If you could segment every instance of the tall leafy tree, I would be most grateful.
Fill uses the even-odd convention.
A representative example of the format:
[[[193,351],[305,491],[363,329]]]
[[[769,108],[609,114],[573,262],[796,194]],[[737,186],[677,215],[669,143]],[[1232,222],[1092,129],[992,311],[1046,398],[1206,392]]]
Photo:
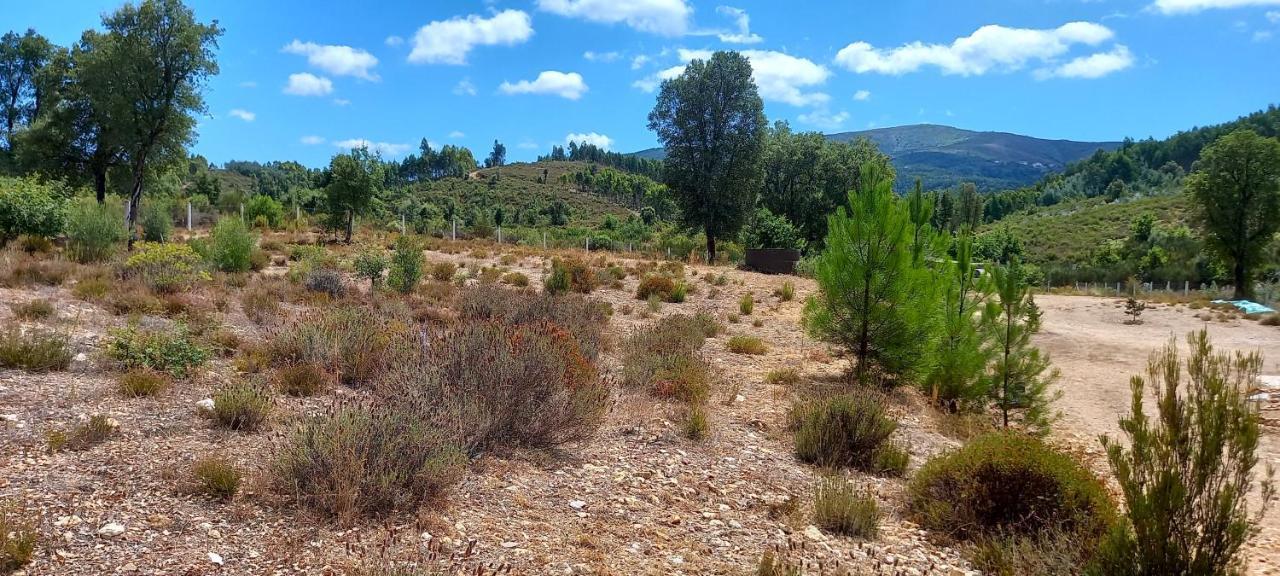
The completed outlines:
[[[139,5],[127,4],[103,18],[107,37],[100,48],[116,74],[110,116],[117,125],[130,171],[131,182],[127,215],[128,227],[133,230],[148,170],[153,163],[185,157],[185,147],[194,136],[194,115],[206,111],[201,91],[206,78],[219,72],[214,53],[221,31],[216,22],[204,24],[197,21],[192,11],[179,0],[144,0]]]
[[[1037,329],[1038,320],[1033,312],[1034,304],[1022,266],[1016,260],[1009,265],[992,267],[988,271],[994,295],[983,311],[983,321],[990,333],[988,353],[992,355],[990,391],[1001,414],[1003,427],[1009,427],[1011,414],[1016,420],[1020,414],[1021,426],[1034,433],[1046,433],[1054,417],[1050,405],[1057,396],[1049,391],[1049,385],[1059,377],[1058,370],[1050,366],[1050,357],[1031,344],[1031,337]]]
[[[990,333],[979,329],[977,313],[991,297],[990,284],[976,277],[972,256],[972,236],[963,235],[955,241],[955,259],[943,266],[943,276],[938,279],[942,284],[940,329],[934,363],[925,379],[925,390],[935,403],[951,411],[957,411],[966,406],[981,405],[985,399],[987,387],[985,373],[992,352],[985,344],[984,336]]]
[[[1241,129],[1222,137],[1202,150],[1194,173],[1186,179],[1186,188],[1194,197],[1200,220],[1205,230],[1208,245],[1221,255],[1231,267],[1236,299],[1252,298],[1254,273],[1275,233],[1280,229],[1280,140],[1263,137],[1248,129]]]
[[[38,80],[40,71],[51,59],[55,51],[54,46],[44,37],[29,28],[23,36],[11,31],[0,37],[0,144],[6,152],[12,153],[15,132],[36,118],[46,104],[42,88]]]
[[[384,177],[382,162],[365,147],[353,149],[350,153],[334,156],[326,173],[324,190],[327,210],[333,223],[343,228],[345,233],[344,241],[350,244],[353,232],[355,217],[367,211],[377,193],[381,190]]]
[[[829,217],[825,249],[817,258],[815,273],[820,291],[806,303],[804,314],[805,326],[816,336],[838,343],[852,352],[856,358],[855,375],[865,382],[879,375],[910,379],[928,365],[935,320],[935,275],[922,260],[913,256],[914,229],[908,205],[893,194],[893,181],[872,168],[863,174],[859,189],[848,193],[848,204]]]
[[[485,167],[500,167],[506,164],[506,147],[502,143],[495,139],[492,150],[488,157],[485,160]]]
[[[752,78],[751,65],[746,57],[738,53],[721,51],[713,54],[709,60],[694,59],[680,76],[664,81],[655,106],[648,116],[648,127],[657,133],[667,152],[663,172],[664,179],[677,198],[685,225],[703,228],[708,256],[714,262],[717,239],[729,237],[741,230],[762,181],[761,161],[766,123],[762,102]]]

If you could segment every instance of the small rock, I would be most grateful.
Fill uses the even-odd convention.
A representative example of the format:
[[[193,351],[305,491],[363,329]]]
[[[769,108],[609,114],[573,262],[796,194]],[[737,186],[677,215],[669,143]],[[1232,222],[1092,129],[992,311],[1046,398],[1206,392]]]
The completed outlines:
[[[576,510],[581,510],[586,506],[586,502],[581,500],[572,500],[568,503],[570,507]]]
[[[221,566],[224,562],[222,556],[214,552],[209,552],[207,555],[210,562],[213,564]]]
[[[509,548],[507,549],[515,548],[519,546],[519,542],[509,541],[505,541],[500,544],[504,548]]]
[[[106,523],[97,530],[98,535],[105,538],[114,538],[124,533],[126,529],[124,525],[117,523]]]
[[[209,412],[213,411],[215,406],[213,398],[206,398],[196,402],[197,410],[201,412]]]
[[[816,542],[824,540],[826,538],[816,526],[810,525],[804,529],[804,537]]]

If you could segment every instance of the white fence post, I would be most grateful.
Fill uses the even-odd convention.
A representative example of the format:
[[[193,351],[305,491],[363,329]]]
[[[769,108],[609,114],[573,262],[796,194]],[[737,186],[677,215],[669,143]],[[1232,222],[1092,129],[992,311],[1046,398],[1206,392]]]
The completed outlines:
[[[187,206],[187,228],[188,232],[191,232],[193,227],[192,222],[192,205],[190,201],[188,201]]]

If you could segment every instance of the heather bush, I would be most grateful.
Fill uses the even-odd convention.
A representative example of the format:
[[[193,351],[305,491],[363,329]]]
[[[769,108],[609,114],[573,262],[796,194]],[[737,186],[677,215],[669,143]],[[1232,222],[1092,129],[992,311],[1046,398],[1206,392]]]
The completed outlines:
[[[120,394],[128,398],[134,398],[154,396],[166,389],[172,384],[172,380],[166,373],[147,368],[135,368],[120,374],[117,378],[117,389]]]
[[[463,292],[457,306],[460,320],[467,322],[490,320],[513,326],[543,322],[549,322],[566,330],[578,343],[584,356],[593,362],[606,345],[604,329],[608,319],[606,306],[575,294],[554,295],[534,294],[495,287],[480,286]]]
[[[390,261],[390,269],[387,280],[388,286],[402,294],[409,294],[415,290],[422,278],[424,262],[421,245],[411,237],[402,236],[397,239]]]
[[[156,292],[167,293],[186,290],[199,281],[208,279],[209,275],[201,269],[201,257],[193,251],[189,245],[173,243],[153,243],[148,241],[138,244],[133,252],[125,262],[124,269],[126,276],[139,278]]]
[[[45,330],[33,330],[23,331],[17,326],[11,326],[0,332],[0,368],[14,368],[34,372],[46,372],[66,369],[70,365],[73,355],[69,345],[69,340],[66,336]]]
[[[552,261],[552,269],[544,283],[544,288],[547,293],[554,294],[559,294],[567,292],[574,292],[584,294],[592,292],[596,287],[596,278],[591,269],[587,264],[577,259],[557,259]]]
[[[345,294],[345,287],[341,273],[332,268],[322,267],[312,269],[306,273],[304,284],[305,288],[310,291],[327,295],[332,298],[339,298]]]
[[[856,538],[873,539],[877,536],[881,512],[873,494],[859,490],[843,477],[833,476],[821,479],[814,490],[814,523],[826,531]]]
[[[347,306],[338,306],[274,329],[267,342],[272,361],[279,365],[302,363],[313,364],[337,375],[337,381],[348,386],[358,387],[371,383],[373,378],[384,371],[394,351],[393,344],[408,334],[408,325],[399,321],[390,320],[368,308]]]
[[[264,426],[271,412],[272,402],[270,394],[262,388],[253,384],[241,382],[235,382],[223,386],[213,394],[214,406],[211,416],[217,424],[228,429],[246,432],[254,432]]]
[[[17,506],[7,501],[0,501],[0,574],[8,574],[20,570],[33,560],[39,536],[37,522],[24,514]]]
[[[803,461],[826,467],[850,467],[867,471],[874,471],[877,455],[897,427],[897,423],[885,413],[885,397],[869,390],[861,390],[855,394],[841,394],[819,399],[800,401],[793,406],[789,418],[789,424],[795,433],[795,449],[797,457]]]
[[[439,282],[448,282],[452,280],[457,271],[457,266],[451,262],[443,261],[432,264],[431,271],[431,275],[433,279]]]
[[[36,299],[24,302],[13,302],[8,305],[16,318],[27,321],[43,320],[52,317],[55,312],[52,303],[45,299]]]
[[[216,499],[225,500],[231,500],[240,487],[242,476],[235,466],[225,459],[217,457],[206,457],[195,462],[192,467],[191,473],[196,486],[200,492]]]
[[[737,335],[730,338],[727,343],[727,347],[729,351],[740,354],[755,355],[765,354],[768,350],[767,346],[761,338],[741,335]]]
[[[209,352],[197,343],[190,335],[185,325],[179,324],[163,329],[142,329],[132,324],[127,327],[109,330],[106,355],[125,369],[147,368],[166,372],[175,377],[182,378],[192,368],[202,365],[209,358]]]
[[[672,295],[676,290],[676,283],[671,278],[660,275],[650,275],[643,278],[638,285],[635,296],[639,300],[646,300],[655,295],[659,300],[671,302]]]

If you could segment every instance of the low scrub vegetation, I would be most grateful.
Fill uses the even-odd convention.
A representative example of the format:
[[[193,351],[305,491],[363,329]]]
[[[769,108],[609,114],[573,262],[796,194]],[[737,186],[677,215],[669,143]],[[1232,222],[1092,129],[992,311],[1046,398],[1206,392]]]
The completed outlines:
[[[254,432],[265,426],[272,408],[272,399],[269,393],[261,387],[248,383],[231,383],[220,388],[213,395],[214,406],[211,415],[215,422],[222,427],[243,432]]]
[[[865,539],[874,539],[878,533],[881,512],[874,496],[868,491],[860,490],[842,476],[831,476],[820,480],[814,490],[814,523],[825,531],[847,536]]]
[[[239,489],[242,479],[242,474],[233,464],[221,457],[207,457],[199,460],[194,463],[191,470],[192,477],[199,492],[216,499],[223,500],[231,500]]]
[[[47,319],[53,316],[55,312],[52,303],[44,299],[36,299],[25,302],[14,302],[9,305],[12,312],[17,319],[27,321],[34,321]]]
[[[188,371],[203,364],[208,360],[209,352],[193,339],[184,325],[176,323],[173,327],[158,329],[146,329],[133,325],[110,331],[106,349],[107,356],[125,369],[146,368],[166,372],[177,378],[183,378]]]
[[[403,322],[389,319],[369,308],[343,305],[300,319],[274,330],[267,343],[271,360],[278,365],[309,364],[321,367],[336,374],[338,382],[348,386],[358,387],[370,384],[375,376],[382,373],[394,352],[391,346],[408,332],[408,325]]]
[[[12,368],[35,372],[46,372],[66,369],[70,364],[73,356],[67,336],[41,329],[23,330],[17,326],[12,326],[0,332],[0,368]]]
[[[300,363],[286,364],[276,369],[272,378],[272,383],[277,390],[290,396],[303,397],[315,395],[325,389],[331,377],[318,364],[307,362],[298,362]]]
[[[667,276],[654,274],[647,276],[640,281],[635,294],[637,300],[647,300],[653,297],[665,302],[674,303],[684,302],[688,289],[682,281],[676,281]]]
[[[765,354],[768,350],[767,346],[761,338],[750,336],[738,335],[730,338],[727,343],[727,347],[729,351],[740,354],[755,355],[760,355]]]
[[[39,538],[38,523],[15,504],[8,501],[0,501],[0,574],[7,574],[20,570],[32,561]]]
[[[185,244],[144,242],[135,247],[135,251],[124,263],[125,276],[138,278],[153,290],[162,293],[169,293],[187,290],[198,281],[208,279],[208,274],[202,270],[202,259],[189,245]]]
[[[885,397],[872,391],[864,390],[856,393],[835,395],[824,398],[797,402],[792,408],[788,423],[795,433],[795,449],[797,457],[803,461],[825,467],[850,467],[867,471],[876,470],[879,455],[897,427],[897,423],[885,413]]]
[[[114,437],[119,433],[118,424],[112,419],[100,414],[95,414],[76,425],[69,431],[55,429],[48,431],[46,435],[47,447],[51,453],[67,450],[77,451],[89,449]]]
[[[151,397],[159,394],[172,385],[171,377],[167,373],[145,367],[141,367],[128,370],[117,377],[117,390],[123,396],[129,398]]]
[[[584,294],[592,292],[597,286],[597,279],[590,266],[580,260],[574,259],[557,259],[552,262],[551,270],[544,283],[544,288],[547,293],[556,294],[571,292]]]

